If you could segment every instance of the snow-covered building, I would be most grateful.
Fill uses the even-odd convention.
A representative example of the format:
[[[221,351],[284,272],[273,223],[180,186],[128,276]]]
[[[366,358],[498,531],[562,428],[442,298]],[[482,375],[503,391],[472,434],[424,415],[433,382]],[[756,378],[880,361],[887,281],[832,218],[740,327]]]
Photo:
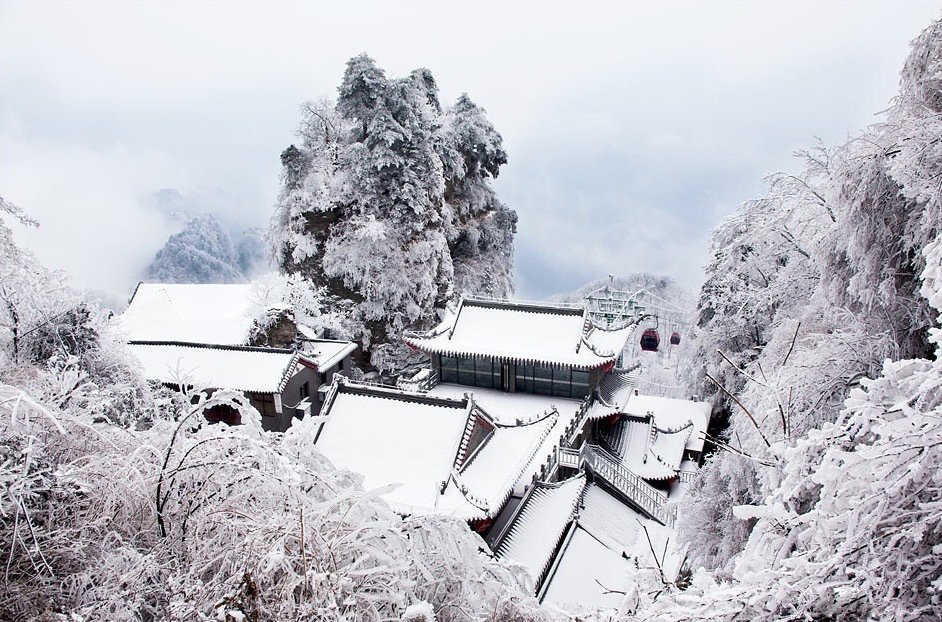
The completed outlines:
[[[382,496],[400,513],[413,515],[436,514],[454,516],[478,524],[487,523],[497,516],[521,480],[532,477],[530,469],[560,415],[554,410],[536,413],[532,418],[507,423],[495,419],[469,394],[450,396],[405,391],[392,387],[369,385],[338,378],[328,394],[314,439],[316,447],[337,466],[360,474],[367,490],[389,487]]]
[[[249,284],[184,284],[140,283],[135,290],[127,309],[114,320],[115,328],[139,362],[145,378],[170,386],[186,386],[209,390],[228,389],[243,392],[247,399],[262,415],[263,428],[283,432],[296,417],[317,414],[335,373],[351,371],[350,355],[357,348],[352,342],[306,338],[304,330],[299,331],[292,310],[278,299],[268,299],[271,293]],[[238,417],[233,413],[216,410],[209,417],[235,423]]]
[[[463,298],[454,313],[448,314],[437,327],[425,333],[408,333],[405,340],[408,345],[429,355],[433,371],[442,382],[483,388],[584,400],[614,366],[634,328],[633,324],[609,330],[598,327],[591,321],[585,306],[536,303],[519,303],[469,298]]]
[[[533,593],[546,602],[562,604],[576,600],[605,606],[611,604],[613,591],[623,589],[628,566],[651,550],[642,528],[661,548],[676,519],[668,497],[698,460],[709,415],[709,405],[637,395],[634,380],[637,369],[617,366],[636,324],[597,326],[586,308],[580,306],[506,302],[466,298],[431,331],[407,334],[405,343],[429,356],[429,367],[391,388],[337,379],[316,422],[315,445],[336,465],[362,475],[365,487],[377,491],[402,514],[438,514],[462,518],[481,534],[499,557],[522,565],[533,580]]]

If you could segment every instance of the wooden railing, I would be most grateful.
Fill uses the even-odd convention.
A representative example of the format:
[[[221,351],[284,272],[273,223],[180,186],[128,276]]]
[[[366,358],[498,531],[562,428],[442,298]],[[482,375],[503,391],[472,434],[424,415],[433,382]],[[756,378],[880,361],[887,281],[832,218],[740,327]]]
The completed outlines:
[[[680,483],[688,484],[693,482],[697,476],[697,471],[679,471],[678,475]]]
[[[560,445],[572,445],[577,435],[583,430],[587,414],[593,400],[592,393],[582,401],[582,402],[570,423],[563,432],[560,438]]]
[[[584,449],[584,459],[593,472],[619,491],[636,506],[650,517],[672,528],[676,519],[676,509],[667,507],[668,494],[653,487],[637,475],[628,469],[602,448],[596,445],[587,445]]]
[[[558,451],[558,465],[561,467],[565,467],[578,470],[582,466],[583,455],[582,451],[569,448],[561,447]]]
[[[439,384],[439,376],[437,372],[430,369],[422,369],[410,378],[399,378],[397,381],[397,388],[404,390],[422,392],[427,392]]]

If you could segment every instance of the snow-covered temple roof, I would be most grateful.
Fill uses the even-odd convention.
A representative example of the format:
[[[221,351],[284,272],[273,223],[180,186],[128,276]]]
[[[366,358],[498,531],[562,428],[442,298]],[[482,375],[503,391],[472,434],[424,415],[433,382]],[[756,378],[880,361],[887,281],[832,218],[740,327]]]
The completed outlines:
[[[593,368],[612,363],[617,359],[634,327],[610,331],[593,326],[583,307],[530,303],[520,303],[463,298],[455,312],[447,315],[437,327],[426,333],[408,333],[405,339],[407,344],[424,352],[466,357],[485,356],[525,363]]]
[[[560,538],[574,514],[586,482],[584,473],[559,483],[537,483],[521,506],[511,525],[495,550],[498,557],[521,564],[527,569],[535,585],[541,578],[552,559]]]
[[[317,440],[317,448],[338,467],[363,475],[363,485],[368,490],[389,486],[390,490],[382,496],[399,512],[424,514],[433,512],[438,503],[442,486],[450,477],[470,413],[470,402],[466,399],[438,398],[352,383],[339,382],[334,395],[324,404],[321,414],[327,418]]]
[[[628,587],[628,561],[617,551],[608,548],[583,528],[576,526],[565,543],[549,576],[542,597],[542,602],[563,605],[571,604],[585,609],[600,608],[618,608]]]
[[[367,489],[391,486],[382,496],[398,511],[408,514],[443,514],[470,520],[492,517],[498,513],[516,483],[535,459],[559,418],[557,411],[541,413],[537,417],[505,425],[494,420],[468,396],[446,397],[385,387],[370,386],[339,378],[321,411],[326,420],[317,440],[317,448],[337,466],[361,474]],[[466,445],[471,437],[479,439],[470,447]]]
[[[660,552],[672,531],[655,521],[644,518],[599,485],[591,483],[585,487],[575,521],[555,558],[540,593],[541,602],[557,605],[570,605],[572,611],[620,607],[624,592],[629,590],[627,571],[632,566],[653,567],[651,547],[642,529],[646,528],[656,551]],[[677,564],[676,560],[669,560],[672,567]]]
[[[677,430],[662,430],[653,425],[651,418],[638,418],[630,417],[616,423],[605,437],[621,460],[622,464],[632,472],[647,480],[661,480],[673,478],[679,469],[683,456],[686,443],[692,431],[692,425],[688,424]]]
[[[692,426],[690,435],[687,439],[685,449],[699,452],[703,450],[704,438],[711,415],[711,408],[710,403],[662,397],[642,395],[634,395],[629,398],[622,411],[626,415],[637,417],[652,416],[656,427],[662,430],[678,430],[690,424]]]
[[[348,355],[354,351],[357,347],[355,343],[348,341],[321,339],[308,339],[303,342],[301,348],[302,353],[313,362],[319,370],[328,370],[338,364]]]
[[[291,350],[268,348],[255,348],[232,346],[213,346],[149,343],[132,343],[127,346],[140,363],[145,378],[159,382],[193,386],[199,388],[229,389],[262,393],[279,393],[297,368],[299,356]]]
[[[558,418],[558,413],[552,412],[537,420],[509,426],[497,425],[476,452],[472,453],[453,477],[444,493],[440,507],[442,512],[468,519],[493,517],[499,512],[526,468],[530,465]]]
[[[168,341],[224,345],[245,345],[257,315],[267,309],[285,307],[280,300],[265,300],[263,294],[250,284],[171,284],[142,282],[137,287],[126,310],[115,319],[121,336],[128,341]]]
[[[559,445],[560,437],[577,416],[583,402],[574,399],[525,393],[509,393],[499,390],[442,383],[429,390],[430,395],[457,397],[470,394],[478,407],[498,423],[506,425],[535,420],[552,411],[557,413],[552,427],[521,473],[518,482],[529,483],[548,457],[555,454],[555,447]]]
[[[632,371],[615,369],[610,373],[604,375],[597,389],[597,399],[593,401],[587,414],[589,419],[599,419],[623,412],[625,405],[633,393],[635,384],[635,373]]]

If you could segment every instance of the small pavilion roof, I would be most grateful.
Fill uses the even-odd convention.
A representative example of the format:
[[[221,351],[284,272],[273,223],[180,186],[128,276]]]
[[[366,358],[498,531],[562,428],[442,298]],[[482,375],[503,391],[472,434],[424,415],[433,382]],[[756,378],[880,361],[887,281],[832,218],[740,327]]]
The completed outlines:
[[[318,370],[326,371],[338,364],[349,354],[353,352],[357,347],[355,343],[350,341],[323,339],[306,339],[302,341],[301,352],[316,365]]]
[[[595,327],[582,306],[541,303],[523,303],[463,298],[455,312],[447,315],[437,327],[425,333],[408,333],[405,339],[407,344],[424,352],[464,357],[486,356],[523,363],[575,367],[589,369],[613,363],[617,359],[634,327],[610,331]]]
[[[645,395],[631,395],[622,409],[623,414],[635,417],[653,416],[654,425],[661,430],[679,430],[690,424],[692,429],[686,441],[685,448],[692,451],[702,451],[704,443],[704,437],[711,414],[711,408],[710,403]]]
[[[675,430],[661,429],[654,425],[650,417],[644,418],[629,417],[618,422],[607,436],[607,440],[621,460],[622,464],[632,472],[647,480],[661,480],[673,478],[679,470],[685,447],[693,428],[689,422],[684,426]]]
[[[460,470],[455,472],[443,496],[442,507],[446,512],[467,519],[491,518],[497,515],[510,495],[516,482],[534,458],[559,417],[556,411],[535,420],[514,425],[496,425],[492,433],[476,452],[472,453]],[[457,499],[460,493],[464,499]]]
[[[518,483],[529,484],[533,477],[541,468],[550,456],[554,456],[561,437],[577,416],[582,402],[574,399],[524,393],[507,393],[497,389],[489,389],[442,383],[432,388],[429,393],[435,395],[455,397],[470,393],[476,405],[490,416],[497,423],[509,426],[522,422],[543,418],[546,414],[553,411],[557,413],[552,427],[518,478]]]
[[[300,358],[294,351],[285,349],[232,346],[213,346],[167,342],[131,342],[128,348],[141,365],[144,376],[148,379],[164,383],[194,386],[198,388],[229,389],[261,393],[280,393],[288,380],[296,371]]]

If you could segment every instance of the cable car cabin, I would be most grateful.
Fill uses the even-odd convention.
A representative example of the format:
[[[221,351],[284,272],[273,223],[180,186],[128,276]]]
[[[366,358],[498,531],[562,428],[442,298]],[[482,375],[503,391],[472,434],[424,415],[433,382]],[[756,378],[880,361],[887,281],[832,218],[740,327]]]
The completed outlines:
[[[642,350],[655,352],[658,351],[659,341],[659,336],[657,330],[650,328],[644,331],[641,337],[640,344]]]
[[[673,332],[670,338],[670,344],[673,345],[679,345],[681,341],[681,337],[679,333],[680,332],[674,331],[676,332]]]

